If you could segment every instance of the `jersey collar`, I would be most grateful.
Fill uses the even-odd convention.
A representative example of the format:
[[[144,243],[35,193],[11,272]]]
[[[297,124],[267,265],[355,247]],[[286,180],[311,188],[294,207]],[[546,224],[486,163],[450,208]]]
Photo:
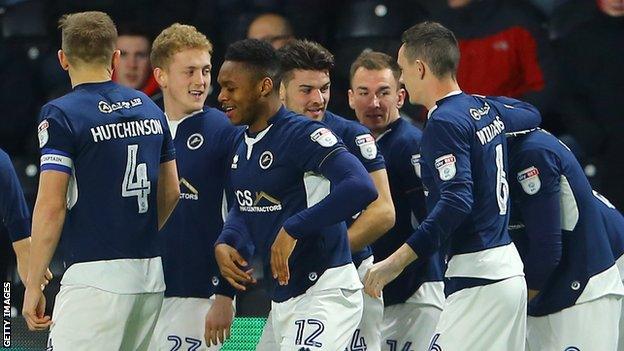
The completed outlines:
[[[445,99],[449,97],[457,95],[462,94],[462,91],[460,90],[456,90],[449,93],[435,103],[437,104],[435,105],[429,110],[427,115],[427,119],[429,119],[434,111],[438,108],[438,104],[444,100]]]

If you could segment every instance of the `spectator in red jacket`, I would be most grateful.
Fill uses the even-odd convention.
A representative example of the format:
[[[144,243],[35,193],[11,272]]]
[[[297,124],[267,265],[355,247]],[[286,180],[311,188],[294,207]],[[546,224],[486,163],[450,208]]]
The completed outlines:
[[[439,20],[455,33],[459,42],[461,56],[458,72],[458,81],[465,92],[486,95],[501,95],[524,99],[536,105],[543,114],[549,111],[553,96],[553,85],[556,80],[553,76],[552,56],[548,47],[547,34],[541,27],[541,18],[538,11],[525,2],[506,0],[447,0],[449,9],[441,14]]]

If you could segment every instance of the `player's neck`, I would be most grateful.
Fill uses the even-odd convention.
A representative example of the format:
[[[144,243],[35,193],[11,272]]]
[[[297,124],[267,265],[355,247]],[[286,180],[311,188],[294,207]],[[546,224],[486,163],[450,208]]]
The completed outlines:
[[[435,106],[437,102],[452,92],[461,90],[457,82],[454,78],[448,77],[449,78],[438,79],[434,80],[431,85],[431,92],[424,104],[427,109],[430,110]]]
[[[88,66],[79,68],[75,67],[70,67],[69,72],[72,88],[76,87],[78,85],[86,83],[94,83],[110,81],[112,78],[112,71],[110,68],[101,66],[99,67],[93,67]]]
[[[263,104],[259,106],[258,118],[249,126],[249,131],[252,133],[256,133],[265,129],[268,125],[268,120],[276,114],[279,110],[282,105],[281,101],[278,99],[269,99],[266,104]]]
[[[176,106],[168,97],[168,95],[164,95],[164,109],[168,120],[173,121],[178,121],[194,113],[198,111],[193,111],[189,113],[183,106]]]

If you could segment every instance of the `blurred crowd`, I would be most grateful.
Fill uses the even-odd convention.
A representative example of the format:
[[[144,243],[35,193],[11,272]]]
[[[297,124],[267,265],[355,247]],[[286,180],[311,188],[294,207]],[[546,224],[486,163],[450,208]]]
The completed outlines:
[[[545,128],[562,138],[578,157],[596,188],[620,208],[624,208],[624,187],[615,184],[624,176],[619,150],[624,149],[624,112],[618,108],[618,99],[624,90],[624,0],[338,0],[135,0],[131,1],[109,0],[1,0],[0,5],[1,36],[0,44],[0,98],[3,108],[0,126],[0,147],[10,154],[20,176],[28,200],[32,202],[36,189],[38,151],[35,134],[37,115],[42,104],[71,90],[69,79],[59,67],[56,56],[60,41],[57,21],[61,14],[87,10],[103,10],[113,17],[119,28],[118,48],[122,50],[122,60],[114,72],[114,80],[142,91],[160,101],[158,86],[152,77],[149,56],[151,41],[159,31],[174,22],[193,24],[214,43],[213,76],[217,74],[227,45],[244,37],[260,38],[278,48],[293,38],[306,38],[320,42],[331,50],[337,60],[332,76],[332,98],[329,109],[353,119],[347,100],[350,63],[364,50],[383,51],[395,57],[400,43],[400,33],[411,25],[424,20],[435,20],[452,29],[459,40],[461,53],[458,81],[465,92],[486,95],[504,95],[523,99],[536,105],[543,114]],[[416,106],[406,106],[401,112],[417,124],[422,123],[426,111]],[[213,86],[208,102],[215,107],[218,86]]]

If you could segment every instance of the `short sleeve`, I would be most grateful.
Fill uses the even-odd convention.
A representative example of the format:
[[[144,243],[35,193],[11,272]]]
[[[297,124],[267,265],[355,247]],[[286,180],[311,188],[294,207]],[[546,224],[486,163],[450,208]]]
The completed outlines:
[[[41,154],[41,171],[52,170],[60,171],[66,173],[71,174],[73,166],[73,159],[75,155],[75,140],[71,126],[64,113],[58,108],[48,104],[43,107],[40,115],[38,128],[37,132]]]
[[[164,113],[161,117],[161,123],[163,127],[163,142],[161,150],[160,163],[168,162],[175,159],[175,149],[170,130],[169,125],[166,120]]]

